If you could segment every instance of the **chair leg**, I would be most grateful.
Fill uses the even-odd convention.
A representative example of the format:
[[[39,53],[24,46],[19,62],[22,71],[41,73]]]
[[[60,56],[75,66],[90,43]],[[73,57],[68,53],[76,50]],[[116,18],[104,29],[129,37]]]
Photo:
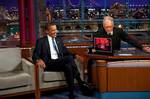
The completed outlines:
[[[40,99],[40,92],[39,79],[39,68],[36,64],[35,67],[35,99]]]

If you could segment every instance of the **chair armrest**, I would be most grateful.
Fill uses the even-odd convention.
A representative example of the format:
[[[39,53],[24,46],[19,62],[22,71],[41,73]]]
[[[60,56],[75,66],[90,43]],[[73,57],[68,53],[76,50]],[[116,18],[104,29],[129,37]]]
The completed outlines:
[[[22,59],[22,63],[23,71],[30,74],[34,74],[34,64],[23,58]]]
[[[43,76],[42,78],[44,71],[44,69],[40,67],[38,67],[39,73],[39,84],[41,85],[43,82]]]
[[[34,74],[34,64],[27,60],[23,58],[22,59],[21,61],[23,62],[21,62],[23,71],[29,74],[30,76],[31,74],[32,79],[32,83],[34,86],[34,79],[35,81]]]
[[[38,66],[25,59],[22,59],[22,66],[24,71],[30,74],[31,74],[33,79],[32,78],[33,88],[35,91],[35,97],[36,99],[40,99],[40,84],[42,81],[42,76],[43,72],[42,68],[36,67]]]

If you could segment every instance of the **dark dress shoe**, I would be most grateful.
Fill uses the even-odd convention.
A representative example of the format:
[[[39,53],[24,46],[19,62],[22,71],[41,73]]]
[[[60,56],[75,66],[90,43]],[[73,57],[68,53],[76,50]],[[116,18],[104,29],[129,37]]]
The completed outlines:
[[[85,82],[81,83],[83,84],[80,84],[80,88],[83,95],[89,96],[93,96],[94,94],[94,87]]]
[[[69,94],[69,99],[75,99],[75,95]]]

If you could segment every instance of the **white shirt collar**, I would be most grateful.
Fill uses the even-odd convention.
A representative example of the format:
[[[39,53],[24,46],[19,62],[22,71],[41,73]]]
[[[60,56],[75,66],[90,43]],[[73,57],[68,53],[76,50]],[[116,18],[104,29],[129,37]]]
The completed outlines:
[[[113,31],[109,32],[106,34],[110,35],[113,35]]]

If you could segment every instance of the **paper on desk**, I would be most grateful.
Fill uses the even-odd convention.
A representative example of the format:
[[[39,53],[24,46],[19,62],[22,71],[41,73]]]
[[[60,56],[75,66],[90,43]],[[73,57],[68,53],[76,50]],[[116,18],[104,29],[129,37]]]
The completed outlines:
[[[132,56],[132,54],[117,54],[120,56]]]

